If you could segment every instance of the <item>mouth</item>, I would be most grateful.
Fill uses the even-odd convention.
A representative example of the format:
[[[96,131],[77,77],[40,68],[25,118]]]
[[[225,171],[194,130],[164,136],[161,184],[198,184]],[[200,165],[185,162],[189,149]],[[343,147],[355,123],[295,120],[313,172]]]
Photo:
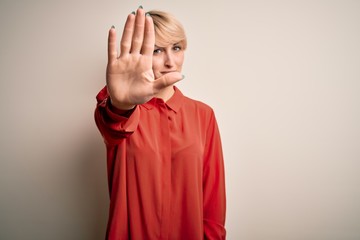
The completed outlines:
[[[174,70],[170,71],[164,71],[160,72],[162,75],[174,72],[177,72]]]

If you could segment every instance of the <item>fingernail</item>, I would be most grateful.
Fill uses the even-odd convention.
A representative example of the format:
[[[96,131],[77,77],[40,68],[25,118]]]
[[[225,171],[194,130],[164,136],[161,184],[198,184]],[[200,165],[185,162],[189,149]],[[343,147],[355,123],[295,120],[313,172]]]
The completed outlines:
[[[135,11],[132,11],[131,14],[135,15],[136,14]]]
[[[141,5],[137,8],[142,9],[143,9],[143,6]]]
[[[110,27],[113,29],[115,29],[115,26],[113,25]]]
[[[147,12],[145,15],[146,16],[150,16],[151,18],[151,14]]]

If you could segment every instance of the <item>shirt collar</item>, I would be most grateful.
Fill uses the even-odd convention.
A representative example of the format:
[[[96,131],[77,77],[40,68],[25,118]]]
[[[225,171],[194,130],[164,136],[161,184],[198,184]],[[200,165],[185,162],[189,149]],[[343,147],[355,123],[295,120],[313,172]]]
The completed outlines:
[[[175,112],[179,112],[177,111],[181,108],[184,98],[184,96],[180,90],[175,86],[174,87],[174,93],[171,97],[166,103],[165,101],[166,106],[171,109]],[[160,103],[163,103],[163,100],[159,98],[154,97],[149,101],[147,103],[143,104],[144,107],[148,109],[152,109],[152,108]]]

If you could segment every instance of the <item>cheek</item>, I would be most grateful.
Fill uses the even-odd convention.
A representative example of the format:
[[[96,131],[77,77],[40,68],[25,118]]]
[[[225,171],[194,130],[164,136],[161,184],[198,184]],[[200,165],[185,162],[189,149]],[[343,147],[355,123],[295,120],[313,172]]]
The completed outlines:
[[[184,56],[185,55],[181,54],[177,57],[176,62],[177,65],[180,69],[182,67],[184,60]]]
[[[157,61],[157,60],[153,58],[152,64],[152,68],[154,72],[159,70],[159,61]]]
[[[159,72],[161,71],[161,69],[159,61],[157,61],[153,59],[152,66],[152,68],[155,78],[156,79],[162,76],[161,75]]]

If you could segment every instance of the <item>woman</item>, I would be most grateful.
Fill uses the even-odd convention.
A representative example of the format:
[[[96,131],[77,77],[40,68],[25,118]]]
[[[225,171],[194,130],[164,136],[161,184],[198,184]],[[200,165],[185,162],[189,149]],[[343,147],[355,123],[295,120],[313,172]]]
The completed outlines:
[[[98,104],[95,113],[96,123],[105,141],[107,152],[107,163],[110,198],[110,210],[106,238],[111,240],[118,239],[152,240],[163,239],[195,240],[208,239],[225,239],[225,193],[224,168],[220,137],[214,113],[209,106],[184,96],[174,84],[183,78],[181,71],[187,42],[183,27],[174,17],[167,13],[158,11],[151,11],[147,13],[140,6],[136,12],[129,14],[123,31],[119,55],[116,49],[116,32],[113,26],[109,31],[108,44],[108,61],[106,79],[107,86],[97,95]]]

